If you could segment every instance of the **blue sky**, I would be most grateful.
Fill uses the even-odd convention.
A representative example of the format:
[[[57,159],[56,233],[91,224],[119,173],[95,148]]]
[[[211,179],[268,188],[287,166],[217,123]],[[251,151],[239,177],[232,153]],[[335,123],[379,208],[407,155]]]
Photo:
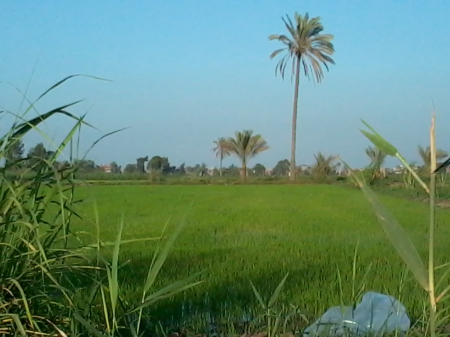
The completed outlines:
[[[293,84],[274,75],[275,61],[268,57],[280,44],[268,40],[268,35],[286,33],[281,17],[287,14],[293,16],[295,11],[321,17],[326,32],[334,35],[336,65],[332,66],[320,86],[301,78],[299,106],[297,164],[312,164],[314,153],[339,154],[353,166],[363,166],[369,162],[363,151],[369,144],[359,130],[363,118],[394,143],[409,160],[418,160],[417,145],[427,145],[432,102],[436,105],[438,146],[450,151],[450,26],[447,15],[450,11],[450,1],[388,0],[359,1],[211,0],[60,1],[3,0],[0,13],[0,81],[12,83],[24,91],[29,83],[28,98],[33,99],[46,88],[68,75],[81,73],[106,78],[112,82],[81,78],[73,79],[37,105],[41,113],[60,104],[84,99],[72,112],[78,115],[88,112],[87,120],[100,131],[85,129],[82,135],[83,150],[104,133],[124,127],[131,127],[100,142],[88,156],[99,163],[108,163],[114,160],[123,165],[134,162],[138,156],[167,155],[173,165],[184,163],[188,165],[204,162],[211,166],[219,164],[211,151],[212,141],[220,136],[232,136],[236,130],[251,129],[265,137],[272,149],[252,160],[251,165],[259,162],[272,168],[278,160],[289,158]],[[0,84],[0,110],[19,111],[21,97],[10,85]],[[52,137],[59,139],[72,127],[66,118],[56,118],[43,128]],[[35,134],[27,139],[27,149],[41,138]],[[227,159],[224,164],[238,163],[235,159]],[[6,118],[0,127],[4,133]]]

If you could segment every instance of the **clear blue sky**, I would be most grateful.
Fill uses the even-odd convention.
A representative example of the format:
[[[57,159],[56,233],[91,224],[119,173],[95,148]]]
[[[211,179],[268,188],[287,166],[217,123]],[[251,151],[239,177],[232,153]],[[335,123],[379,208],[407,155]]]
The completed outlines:
[[[251,161],[273,167],[279,159],[289,158],[293,84],[274,75],[275,60],[269,60],[269,54],[280,45],[267,39],[270,34],[286,32],[281,17],[299,12],[321,17],[326,32],[334,35],[336,65],[326,74],[324,83],[316,86],[304,79],[301,84],[298,129],[298,164],[312,164],[314,153],[339,154],[355,167],[368,164],[363,150],[369,144],[358,129],[363,126],[359,118],[365,119],[397,146],[409,160],[417,160],[416,145],[427,145],[432,98],[436,105],[438,124],[438,147],[450,150],[450,5],[450,1],[386,0],[359,1],[213,0],[58,1],[2,0],[0,15],[0,81],[9,82],[25,90],[31,77],[28,95],[32,100],[47,87],[68,75],[80,73],[108,78],[112,83],[78,77],[39,104],[40,111],[79,99],[86,100],[71,111],[79,115],[88,111],[88,121],[101,131],[84,130],[82,145],[84,149],[103,133],[127,126],[131,128],[102,141],[88,156],[99,163],[117,162],[122,165],[135,162],[135,157],[159,155],[168,156],[172,164],[218,163],[211,151],[213,140],[220,136],[232,136],[235,130],[252,129],[265,137],[272,149]],[[10,86],[2,84],[0,88],[0,108],[18,112],[20,97]],[[67,119],[58,118],[43,129],[59,140],[70,127]],[[27,149],[41,138],[34,136],[28,140]],[[226,165],[237,162],[228,158]],[[2,120],[2,133],[7,120]]]

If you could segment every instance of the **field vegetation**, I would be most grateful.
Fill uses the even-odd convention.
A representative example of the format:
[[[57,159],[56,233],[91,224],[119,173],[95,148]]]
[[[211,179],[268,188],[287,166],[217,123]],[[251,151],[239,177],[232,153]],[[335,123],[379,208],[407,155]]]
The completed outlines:
[[[192,312],[214,313],[219,316],[225,312],[237,318],[250,309],[254,315],[257,305],[249,280],[268,297],[288,271],[290,273],[280,298],[283,303],[296,305],[309,317],[316,317],[330,306],[340,303],[341,290],[337,281],[338,268],[342,279],[342,289],[346,302],[351,301],[353,257],[358,246],[358,252],[356,284],[366,281],[365,289],[374,289],[402,297],[412,316],[417,318],[421,315],[424,295],[410,277],[402,280],[405,268],[380,227],[367,202],[358,190],[338,185],[306,185],[169,186],[96,186],[79,188],[79,196],[87,201],[82,207],[90,218],[94,216],[89,200],[96,200],[100,219],[102,240],[113,240],[117,231],[117,222],[124,210],[126,222],[123,235],[128,238],[158,235],[167,220],[174,223],[186,219],[187,224],[176,244],[161,275],[161,282],[169,282],[205,269],[204,283],[173,299],[173,306],[166,301],[153,314],[161,318],[172,315],[180,317],[183,307]],[[421,253],[425,257],[427,250],[426,240],[427,204],[384,195],[382,200],[404,226]],[[131,260],[124,273],[128,298],[139,292],[141,280],[145,277],[147,261],[151,259],[154,250],[151,241],[124,247],[122,258]],[[435,244],[439,262],[445,262],[448,242],[450,215],[449,210],[439,210],[437,215],[441,234]],[[90,231],[86,223],[76,220],[77,230]],[[368,276],[363,275],[370,266]],[[185,300],[190,306],[181,305]]]
[[[248,162],[271,148],[262,135],[246,130],[235,132],[234,137],[221,137],[214,141],[214,152],[219,161],[219,168],[210,169],[204,164],[172,166],[168,158],[160,155],[139,157],[123,169],[114,162],[106,166],[98,165],[76,151],[81,128],[90,127],[84,118],[73,115],[70,110],[78,101],[61,106],[31,118],[27,115],[36,110],[36,104],[73,76],[69,76],[51,87],[34,101],[23,98],[28,106],[22,115],[11,114],[16,120],[0,139],[0,334],[8,336],[148,336],[187,335],[232,336],[262,332],[264,336],[297,335],[330,306],[355,304],[366,290],[391,294],[404,303],[419,335],[437,336],[448,328],[449,271],[447,254],[450,234],[450,211],[446,202],[450,194],[444,169],[434,172],[447,153],[436,148],[433,117],[429,147],[417,148],[423,162],[420,166],[409,164],[393,146],[367,124],[372,132],[362,131],[373,145],[365,150],[370,164],[361,170],[350,169],[343,158],[318,152],[312,165],[295,165],[298,91],[301,72],[319,82],[323,79],[323,68],[333,63],[333,35],[323,34],[320,19],[296,14],[293,22],[288,18],[284,22],[289,35],[272,35],[269,39],[281,42],[285,48],[274,51],[272,57],[286,51],[275,69],[284,76],[288,62],[292,62],[295,81],[291,150],[291,160],[283,159],[272,169]],[[74,125],[66,137],[49,149],[39,142],[25,156],[24,139],[29,132],[38,132],[50,143],[39,126],[56,115],[64,115]],[[391,172],[382,167],[387,156],[397,157],[402,165]],[[226,156],[237,156],[242,166],[222,167]],[[118,130],[104,136],[92,144],[91,148],[105,137],[114,135]]]

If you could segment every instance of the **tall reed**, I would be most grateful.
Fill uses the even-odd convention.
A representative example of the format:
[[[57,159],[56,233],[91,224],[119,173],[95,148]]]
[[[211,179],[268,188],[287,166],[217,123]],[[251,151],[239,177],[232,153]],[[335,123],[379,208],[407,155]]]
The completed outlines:
[[[448,310],[443,304],[439,307],[437,306],[445,300],[450,289],[450,286],[445,287],[441,292],[437,293],[437,286],[442,284],[446,274],[436,283],[435,272],[437,268],[443,268],[447,266],[440,266],[436,267],[434,255],[435,239],[435,227],[436,221],[435,217],[436,203],[436,177],[433,173],[436,168],[435,114],[433,113],[431,120],[430,135],[431,162],[430,173],[430,181],[428,185],[421,179],[395,147],[386,140],[364,121],[363,122],[373,133],[361,129],[361,131],[373,144],[390,156],[397,157],[422,188],[426,191],[429,196],[429,221],[428,228],[429,232],[428,243],[428,267],[426,268],[414,245],[401,226],[384,205],[379,200],[377,196],[365,182],[363,178],[357,174],[344,162],[344,163],[351,171],[354,178],[358,183],[365,196],[371,204],[380,224],[396,250],[414,276],[417,281],[428,295],[428,311],[427,324],[423,327],[425,334],[434,337],[440,333],[444,324],[449,317],[442,317]]]

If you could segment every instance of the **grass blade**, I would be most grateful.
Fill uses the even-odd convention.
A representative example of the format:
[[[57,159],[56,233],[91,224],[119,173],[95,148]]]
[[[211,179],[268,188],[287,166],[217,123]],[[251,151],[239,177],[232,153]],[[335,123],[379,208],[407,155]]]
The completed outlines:
[[[120,248],[122,234],[124,226],[124,218],[123,215],[120,222],[119,229],[114,247],[111,268],[111,280],[109,285],[111,289],[109,289],[111,301],[111,307],[113,318],[113,329],[117,327],[115,326],[116,322],[116,312],[117,302],[119,295],[118,272],[119,268],[118,264]]]
[[[277,287],[269,300],[268,305],[269,308],[271,308],[275,302],[276,302],[285,283],[289,275],[289,271],[282,280]]]
[[[168,240],[150,268],[148,274],[144,288],[144,292],[147,293],[154,283],[169,253],[173,246],[176,239],[184,226],[184,221],[178,225],[173,233],[169,236]]]
[[[79,322],[91,333],[97,337],[106,337],[106,335],[97,330],[94,326],[82,317],[77,313],[75,311],[74,316],[74,318]]]
[[[249,280],[252,287],[254,293],[258,301],[263,308],[264,309],[266,309],[267,308],[265,303],[264,302],[264,301],[258,291],[254,285],[251,280]]]
[[[391,156],[395,156],[398,152],[398,150],[391,144],[386,140],[367,123],[363,120],[361,118],[361,121],[374,133],[372,134],[364,130],[360,130],[371,142],[381,150],[387,154]]]
[[[370,203],[378,220],[389,239],[398,253],[415,277],[421,286],[427,291],[429,290],[429,284],[427,275],[427,271],[422,260],[413,244],[400,225],[388,210],[379,200],[377,196],[370,187],[365,184],[349,167],[345,162],[343,162],[351,171],[358,183],[366,198]]]

